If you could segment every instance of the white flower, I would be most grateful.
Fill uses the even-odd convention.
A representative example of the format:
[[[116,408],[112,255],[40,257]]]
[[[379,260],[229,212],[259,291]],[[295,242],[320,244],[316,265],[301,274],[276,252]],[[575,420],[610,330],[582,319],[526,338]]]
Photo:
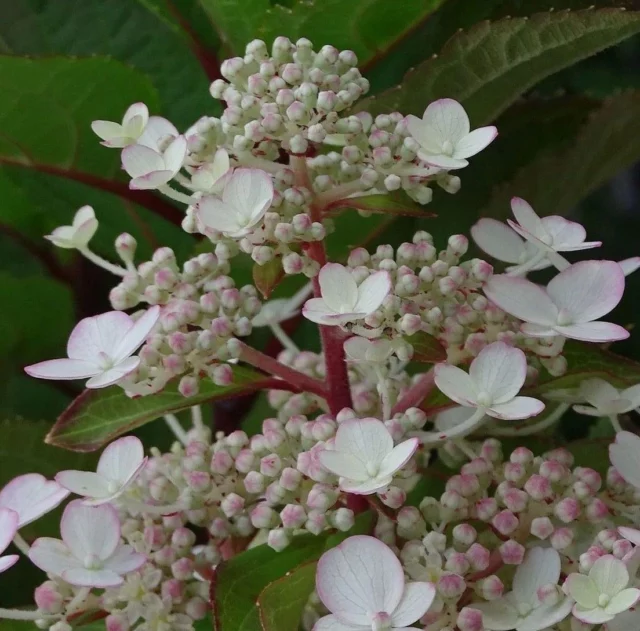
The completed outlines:
[[[16,511],[4,507],[0,507],[0,555],[4,552],[13,539],[18,529],[19,517]],[[0,557],[0,573],[4,572],[15,564],[19,560],[19,555],[6,555]]]
[[[371,340],[358,336],[354,336],[345,341],[344,348],[348,360],[355,362],[361,362],[377,364],[385,363],[393,353],[394,349],[394,344],[388,339],[382,338]]]
[[[103,588],[116,586],[122,584],[124,575],[141,567],[147,559],[143,554],[136,553],[131,546],[120,544],[121,531],[119,518],[115,509],[109,504],[94,507],[85,505],[79,499],[68,504],[63,513],[60,526],[62,540],[45,537],[36,540],[29,551],[29,558],[38,567],[44,571],[60,577],[71,585]]]
[[[92,505],[97,505],[113,501],[120,496],[135,479],[143,469],[147,461],[141,441],[133,436],[125,436],[109,444],[102,453],[97,466],[97,472],[92,472],[73,470],[63,471],[57,474],[55,479],[59,484],[73,493],[86,497],[85,504]]]
[[[333,448],[321,450],[318,454],[318,459],[324,468],[340,477],[339,488],[346,492],[365,495],[375,493],[384,489],[390,484],[395,473],[405,466],[417,449],[419,442],[417,438],[407,440],[394,447],[392,436],[383,422],[372,417],[362,419],[348,419],[339,425],[335,438]]]
[[[507,220],[509,226],[527,241],[536,247],[540,252],[541,259],[547,259],[561,271],[569,267],[569,262],[557,253],[562,252],[575,251],[599,247],[601,242],[586,242],[586,232],[583,226],[578,223],[569,221],[560,216],[547,216],[541,219],[526,201],[515,196],[511,201],[511,209],[517,221]]]
[[[500,419],[525,419],[539,414],[544,408],[544,404],[536,398],[517,396],[525,381],[527,369],[526,359],[523,352],[502,342],[494,342],[483,349],[471,363],[468,373],[457,367],[444,363],[437,364],[434,368],[436,386],[447,396],[458,404],[467,408],[476,408],[476,412],[464,422],[459,421],[460,417],[454,418],[451,429],[430,434],[424,438],[428,441],[449,439],[453,437],[462,437],[472,432],[482,421],[485,415]]]
[[[228,152],[223,148],[219,148],[216,152],[212,162],[208,162],[196,169],[192,176],[191,180],[193,185],[200,190],[208,193],[219,194],[223,190],[227,177],[231,175],[230,162]]]
[[[130,357],[145,340],[158,320],[161,307],[155,306],[148,309],[136,322],[124,312],[114,311],[81,320],[72,331],[67,346],[68,358],[51,360],[25,367],[25,372],[31,376],[43,379],[66,380],[88,378],[87,388],[101,388],[114,384],[137,368],[140,362],[139,357]]]
[[[630,335],[623,327],[609,322],[593,322],[612,310],[622,298],[625,282],[623,271],[619,264],[609,261],[583,261],[573,265],[559,274],[544,288],[523,278],[501,275],[492,276],[484,287],[484,292],[490,300],[503,310],[525,322],[521,328],[522,332],[531,337],[550,337],[559,335],[564,337],[586,341],[602,342],[626,339]]]
[[[264,303],[259,313],[253,319],[251,324],[255,327],[261,327],[279,324],[293,317],[299,313],[300,305],[312,291],[312,285],[308,282],[290,298],[274,299]]]
[[[163,151],[140,144],[130,145],[123,150],[121,155],[122,165],[125,171],[133,178],[128,186],[132,189],[155,189],[166,184],[175,177],[182,167],[187,154],[187,142],[184,136],[176,136]]]
[[[319,278],[321,297],[308,300],[303,307],[303,315],[313,322],[326,325],[340,325],[364,318],[378,309],[391,290],[391,278],[387,271],[379,271],[370,275],[358,286],[355,280],[346,267],[336,263],[328,263],[320,269]]]
[[[422,120],[412,115],[406,117],[408,131],[413,138],[421,146],[417,156],[429,165],[447,169],[457,169],[465,167],[469,164],[466,159],[478,153],[488,146],[496,137],[498,132],[495,126],[483,127],[471,132],[469,119],[462,105],[453,99],[440,99],[430,104],[425,111]]]
[[[628,412],[640,406],[640,384],[631,387],[620,391],[603,379],[594,378],[585,380],[580,384],[579,393],[582,401],[585,401],[591,405],[574,405],[573,409],[579,413],[596,417],[615,416]]]
[[[570,598],[554,599],[549,603],[540,600],[539,593],[540,588],[556,586],[560,577],[561,569],[561,559],[557,551],[552,548],[534,547],[528,551],[522,564],[517,567],[512,584],[513,590],[501,598],[489,602],[473,603],[469,606],[482,611],[484,628],[488,631],[541,631],[553,626],[568,616],[574,603]]]
[[[404,572],[400,562],[391,549],[377,539],[369,536],[353,536],[324,554],[318,562],[316,577],[316,587],[319,598],[331,613],[317,621],[312,631],[385,631],[397,630],[409,631],[408,626],[420,619],[429,609],[436,595],[434,584],[423,582],[412,582],[405,584]]]
[[[266,172],[259,169],[238,168],[234,170],[230,176],[226,179],[221,198],[209,195],[202,197],[196,204],[196,216],[204,228],[218,231],[229,237],[236,238],[242,237],[250,233],[252,228],[261,221],[271,204],[273,199],[274,191],[272,179]]]
[[[16,477],[8,483],[0,491],[0,508],[6,508],[15,511],[18,515],[18,529],[34,521],[55,508],[68,496],[69,492],[54,481],[48,480],[40,474],[30,473]]]
[[[44,237],[49,240],[58,247],[69,249],[81,249],[86,248],[89,242],[94,235],[98,228],[98,222],[95,216],[94,209],[88,205],[80,208],[74,216],[71,226],[62,226],[54,229],[50,235]]]
[[[613,620],[616,615],[626,611],[635,605],[640,597],[640,589],[627,587],[630,579],[627,568],[622,561],[611,555],[604,555],[596,560],[587,575],[577,573],[569,574],[563,586],[564,592],[576,601],[572,611],[574,616],[583,622],[590,624],[601,624]]]
[[[636,271],[640,266],[640,257],[632,257],[627,259],[620,261],[618,263],[622,269],[625,276],[629,275]]]
[[[630,484],[639,489],[640,489],[640,437],[630,432],[623,431],[616,434],[615,442],[609,446],[609,455],[612,464],[619,474]]]

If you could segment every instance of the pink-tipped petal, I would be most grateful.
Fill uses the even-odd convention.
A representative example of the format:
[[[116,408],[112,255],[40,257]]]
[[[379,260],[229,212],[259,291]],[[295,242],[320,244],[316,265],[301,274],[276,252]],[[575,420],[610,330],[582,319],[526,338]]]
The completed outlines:
[[[475,407],[477,404],[477,393],[475,389],[473,381],[468,374],[458,367],[442,363],[434,366],[435,383],[439,390],[452,400],[466,407]]]
[[[491,394],[493,402],[497,404],[507,402],[517,395],[524,383],[527,372],[527,364],[525,355],[520,349],[514,348],[502,342],[495,342],[486,346],[472,362],[469,371],[469,375],[473,381],[477,391]]]
[[[468,116],[462,105],[458,102],[449,98],[443,98],[431,103],[427,108],[423,116],[423,122],[435,129],[443,140],[448,140],[455,146],[460,140],[469,135],[470,129],[470,124]]]
[[[223,201],[240,212],[243,217],[254,218],[263,215],[272,202],[274,192],[272,179],[270,175],[259,169],[238,168],[234,170],[231,176],[226,183],[222,195]]]
[[[117,139],[123,141],[127,140],[123,138],[124,133],[121,125],[117,123],[110,121],[96,120],[91,123],[91,129],[98,137],[107,142],[112,142]],[[125,144],[120,145],[114,143],[113,147],[125,146]]]
[[[458,142],[455,147],[454,156],[459,159],[465,159],[475,155],[487,147],[497,137],[498,133],[496,126],[489,126],[476,129],[460,140]]]
[[[633,257],[618,262],[623,271],[624,275],[627,276],[636,271],[640,266],[640,257]]]
[[[146,562],[146,558],[144,554],[138,553],[129,545],[120,545],[104,564],[104,569],[115,572],[121,576],[138,569]]]
[[[187,152],[187,141],[185,137],[181,135],[179,135],[171,142],[163,154],[165,166],[165,169],[169,171],[174,175],[182,168]]]
[[[515,196],[511,201],[511,208],[518,225],[531,235],[536,236],[538,239],[547,234],[541,219],[533,209],[530,204],[523,199]]]
[[[29,375],[36,378],[54,380],[73,380],[91,377],[99,373],[101,369],[94,364],[87,361],[62,358],[42,362],[25,367],[25,372]]]
[[[337,313],[329,307],[323,298],[313,298],[306,302],[302,310],[302,315],[310,321],[331,326],[336,326],[364,318],[368,314],[360,313]]]
[[[640,437],[627,431],[617,433],[615,442],[609,446],[609,454],[612,465],[627,482],[640,490],[640,462],[638,459],[638,453],[640,453]]]
[[[381,463],[385,457],[393,448],[393,440],[389,431],[381,420],[373,418],[366,418],[362,419],[349,419],[341,423],[338,428],[335,439],[335,450],[351,454],[362,461]]]
[[[97,467],[97,473],[101,476],[105,478],[122,484],[128,481],[132,475],[136,473],[145,459],[144,454],[144,448],[141,441],[136,436],[124,436],[109,444],[104,450],[99,460]]]
[[[147,107],[144,103],[140,102],[136,102],[131,105],[125,112],[123,119],[123,126],[130,122],[133,118],[138,117],[142,123],[142,128],[146,124],[149,118],[149,112]]]
[[[557,308],[545,290],[539,286],[525,279],[503,275],[493,275],[484,286],[484,293],[492,302],[506,312],[526,322],[549,326],[555,326],[557,319]]]
[[[117,512],[111,505],[107,504],[95,507],[85,505],[81,500],[76,500],[69,503],[65,509],[61,521],[60,530],[63,541],[75,557],[79,559],[86,559],[94,556],[101,560],[107,559],[115,552],[120,540],[120,522]]]
[[[454,158],[447,155],[440,154],[432,155],[425,152],[426,151],[418,150],[418,157],[429,165],[434,167],[438,167],[442,169],[459,169],[468,166],[468,161],[464,159]]]
[[[517,396],[511,400],[504,403],[493,405],[487,410],[487,414],[492,417],[507,420],[516,420],[529,418],[540,414],[544,409],[544,403],[534,398],[521,396]]]
[[[100,588],[115,587],[123,583],[123,578],[118,574],[110,570],[104,569],[93,570],[82,567],[76,567],[64,571],[61,575],[66,582],[72,585],[83,587],[93,587]]]
[[[573,265],[556,276],[547,286],[547,292],[558,308],[569,314],[573,323],[583,323],[598,319],[611,311],[620,301],[624,292],[625,278],[621,268],[617,263],[610,261],[583,261]]]
[[[603,342],[616,341],[626,339],[631,335],[625,328],[613,323],[597,321],[599,322],[590,322],[565,326],[559,326],[555,327],[557,333],[566,337],[582,341]]]
[[[358,295],[356,303],[353,309],[355,312],[368,314],[372,313],[381,306],[384,300],[391,290],[392,286],[391,278],[388,272],[384,271],[380,271],[371,275],[364,280],[358,288]]]
[[[46,537],[41,537],[34,542],[29,551],[29,558],[33,564],[45,572],[60,576],[66,571],[74,568],[78,568],[82,567],[80,560],[75,557],[64,543],[57,539]]]
[[[111,311],[100,315],[81,319],[74,328],[67,343],[67,353],[70,359],[87,361],[96,364],[100,362],[101,353],[106,353],[109,357],[119,345],[120,341],[133,325],[133,321],[130,316],[121,311]]]
[[[413,582],[406,584],[402,599],[392,614],[392,623],[395,628],[405,627],[417,621],[427,612],[434,600],[436,595],[436,591],[435,587],[432,583],[422,582]]]
[[[340,489],[345,492],[355,495],[369,495],[386,490],[392,481],[392,476],[383,477],[377,476],[377,477],[368,479],[364,481],[356,481],[345,478],[341,478],[340,483]]]
[[[13,479],[0,490],[0,507],[5,507],[13,510],[19,514],[19,528],[32,522],[55,508],[69,495],[69,491],[60,486],[57,482],[47,479],[40,474],[32,473],[19,476]]]
[[[130,356],[146,339],[157,322],[161,311],[160,307],[156,305],[150,308],[127,329],[121,337],[112,355],[116,363],[121,361]]]
[[[313,627],[312,631],[368,631],[369,627],[357,626],[343,623],[335,615],[327,615],[318,620]]]
[[[322,298],[329,308],[336,313],[355,312],[355,306],[359,296],[358,288],[355,280],[349,271],[343,266],[337,263],[328,263],[321,268],[318,279],[320,286]],[[309,304],[309,300],[305,305]]]
[[[132,179],[128,187],[133,190],[153,190],[169,182],[173,178],[175,174],[172,170],[164,169],[150,172],[146,174]]]
[[[419,442],[418,438],[411,438],[395,446],[383,459],[378,473],[378,477],[384,477],[391,476],[404,467],[414,454],[419,446]]]
[[[521,325],[520,329],[523,334],[529,337],[534,337],[538,338],[547,337],[552,337],[560,335],[556,330],[556,329],[549,326],[540,325],[536,324],[525,323]]]
[[[365,463],[351,454],[340,451],[330,450],[324,450],[319,452],[317,456],[319,461],[325,469],[336,475],[357,481],[366,481],[369,477],[367,472]]]
[[[136,143],[158,151],[158,142],[167,137],[177,137],[179,133],[175,126],[166,119],[158,116],[151,116],[149,119],[144,131]]]
[[[325,553],[318,562],[316,577],[316,586],[319,597],[326,607],[342,622],[354,625],[371,625],[371,614],[380,611],[393,612],[400,602],[404,591],[404,573],[401,565],[395,554],[383,543],[377,539],[367,536],[355,536],[347,539],[341,544]]]
[[[205,196],[200,199],[196,206],[196,214],[198,219],[206,229],[214,230],[231,235],[239,234],[243,228],[239,221],[238,215],[233,207],[219,199],[212,196]]]
[[[151,148],[138,144],[134,144],[124,148],[121,155],[122,165],[125,171],[133,178],[140,178],[150,173],[165,170],[165,162],[161,154]]]
[[[69,491],[76,494],[84,497],[97,498],[104,498],[109,497],[111,493],[108,480],[94,472],[90,472],[75,470],[66,470],[58,473],[55,478],[56,482]]]
[[[86,382],[86,387],[90,389],[97,389],[106,387],[114,384],[133,372],[140,364],[140,357],[129,357],[112,368],[93,377]]]
[[[0,573],[4,572],[13,566],[19,560],[20,556],[18,555],[8,555],[0,557]]]
[[[618,531],[620,535],[632,543],[636,546],[640,546],[640,530],[632,528],[626,527],[618,527]]]
[[[4,507],[0,507],[0,554],[5,551],[15,535],[17,531],[19,523],[19,516],[17,512],[9,508]]]
[[[526,254],[525,244],[516,232],[505,224],[494,219],[486,218],[481,218],[471,229],[471,235],[476,243],[483,251],[499,261],[515,264],[521,263],[523,258]]]

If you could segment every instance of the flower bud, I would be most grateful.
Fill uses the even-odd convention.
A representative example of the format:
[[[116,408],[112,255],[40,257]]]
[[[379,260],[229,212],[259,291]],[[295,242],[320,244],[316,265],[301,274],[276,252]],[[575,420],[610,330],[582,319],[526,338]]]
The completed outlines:
[[[290,544],[291,540],[291,536],[284,529],[278,528],[269,531],[267,543],[271,548],[278,552],[282,551]]]

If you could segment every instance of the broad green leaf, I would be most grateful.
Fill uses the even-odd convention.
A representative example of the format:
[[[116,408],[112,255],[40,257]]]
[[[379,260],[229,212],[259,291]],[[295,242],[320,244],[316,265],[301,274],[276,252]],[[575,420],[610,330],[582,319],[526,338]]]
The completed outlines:
[[[232,385],[223,387],[217,386],[209,379],[202,380],[198,395],[187,398],[178,393],[177,382],[172,382],[159,393],[142,397],[130,398],[117,386],[96,390],[87,390],[74,401],[62,414],[46,437],[46,443],[74,451],[86,452],[95,450],[116,437],[143,425],[167,413],[173,413],[216,399],[224,398],[243,392],[248,392],[259,388],[264,375],[246,367],[235,366],[234,371],[234,381]]]
[[[253,277],[253,281],[256,287],[261,293],[265,299],[268,299],[275,288],[284,277],[284,271],[282,265],[282,261],[281,257],[275,257],[270,261],[263,265],[254,264],[252,273]]]
[[[305,605],[315,586],[315,577],[317,562],[311,562],[300,567],[271,583],[261,592],[258,598],[258,606],[261,625],[264,631],[298,631]]]
[[[433,336],[421,331],[405,339],[412,345],[414,352],[412,360],[417,362],[432,363],[436,363],[446,361],[447,357],[446,350],[438,340]]]
[[[437,216],[434,213],[428,212],[426,207],[419,204],[410,199],[406,193],[400,191],[387,194],[376,194],[359,196],[339,201],[332,205],[330,210],[337,211],[344,209],[355,209],[371,213],[376,213],[392,215],[426,218]]]
[[[523,93],[545,77],[580,60],[621,41],[640,31],[640,12],[614,9],[602,9],[571,12],[555,12],[539,13],[527,18],[506,18],[496,22],[483,22],[453,36],[438,55],[426,61],[407,73],[402,84],[360,104],[359,108],[382,112],[398,111],[420,115],[429,103],[440,98],[453,98],[463,103],[474,126],[490,123]]]
[[[246,44],[257,37],[266,41],[269,47],[277,36],[288,36],[293,42],[302,37],[312,39],[318,51],[323,45],[332,45],[340,49],[353,50],[358,55],[360,63],[366,63],[377,56],[382,56],[408,32],[431,14],[445,0],[407,0],[393,4],[385,0],[354,0],[347,2],[340,0],[318,0],[311,2],[304,0],[294,0],[287,6],[267,0],[245,0],[240,11],[235,0],[200,0],[221,38],[235,55],[243,55]]]
[[[543,152],[517,173],[514,178],[497,189],[488,204],[481,212],[481,216],[504,218],[509,215],[509,199],[516,194],[530,202],[541,215],[565,215],[575,207],[578,202],[607,181],[617,173],[634,164],[640,157],[640,119],[637,114],[640,103],[640,91],[633,91],[610,98],[591,114],[569,147],[563,151],[551,150]]]

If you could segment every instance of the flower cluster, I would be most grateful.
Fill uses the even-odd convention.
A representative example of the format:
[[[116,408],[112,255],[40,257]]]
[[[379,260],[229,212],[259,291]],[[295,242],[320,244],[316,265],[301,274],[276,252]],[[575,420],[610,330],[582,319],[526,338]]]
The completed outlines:
[[[568,262],[564,253],[598,247],[578,224],[557,216],[539,217],[526,200],[512,199],[513,221],[479,220],[470,232],[479,248],[508,267],[500,274],[486,260],[466,257],[470,241],[459,233],[440,246],[422,229],[397,247],[355,248],[343,262],[329,261],[325,245],[336,212],[356,206],[359,197],[422,205],[431,201],[434,183],[452,195],[462,186],[458,172],[497,136],[494,126],[472,130],[462,105],[448,98],[429,104],[422,118],[395,112],[374,117],[353,107],[368,88],[352,52],[278,37],[269,51],[263,41],[249,43],[245,56],[226,60],[210,92],[225,105],[221,117],[203,117],[183,133],[139,102],[128,108],[121,123],[95,120],[92,128],[107,148],[118,149],[132,189],[153,189],[184,206],[183,230],[201,237],[200,254],[180,263],[169,246],[157,249],[149,261],[136,261],[136,240],[126,233],[116,239],[117,265],[89,248],[99,223],[91,206],[81,207],[71,223],[46,236],[57,247],[72,249],[119,278],[109,295],[113,311],[81,320],[70,334],[66,357],[27,366],[27,373],[40,379],[85,379],[87,388],[120,388],[131,398],[154,395],[168,386],[176,387],[193,418],[189,430],[171,413],[163,415],[177,440],[166,454],[152,446],[148,456],[138,438],[125,435],[104,448],[96,471],[61,471],[52,482],[35,473],[17,477],[0,491],[0,551],[13,542],[48,578],[35,592],[36,611],[0,610],[0,617],[34,620],[39,628],[66,631],[80,612],[104,616],[107,631],[189,631],[209,613],[208,590],[218,562],[262,543],[281,553],[301,533],[350,532],[360,511],[375,516],[371,534],[348,537],[318,560],[316,587],[305,608],[302,626],[317,631],[420,629],[427,631],[583,631],[604,623],[608,631],[638,628],[640,521],[640,438],[623,430],[619,416],[640,406],[640,385],[619,389],[599,376],[555,390],[548,384],[571,369],[564,354],[567,340],[601,343],[628,338],[627,329],[602,319],[622,300],[626,276],[640,267],[640,260]],[[515,448],[505,462],[498,436],[521,438],[551,428],[571,405],[577,413],[608,418],[615,433],[606,480],[594,470],[574,465],[571,453],[559,448],[538,456],[526,447]],[[273,412],[253,436],[242,430],[212,433],[192,399],[208,380],[220,388],[233,385],[241,365],[249,365]],[[255,278],[298,276],[300,288],[294,296],[263,302],[260,282],[239,286],[233,276],[242,257],[251,257]],[[60,537],[25,541],[18,530],[61,504],[71,494],[60,523]],[[301,350],[283,326],[298,315],[318,326],[323,351]],[[268,327],[283,350],[254,349],[250,337],[255,327]],[[528,274],[548,267],[558,271],[545,287],[526,278]],[[419,491],[435,474],[445,477],[443,493]],[[8,570],[19,558],[11,553],[0,558],[0,571]],[[457,472],[451,476],[432,463],[434,457]]]

